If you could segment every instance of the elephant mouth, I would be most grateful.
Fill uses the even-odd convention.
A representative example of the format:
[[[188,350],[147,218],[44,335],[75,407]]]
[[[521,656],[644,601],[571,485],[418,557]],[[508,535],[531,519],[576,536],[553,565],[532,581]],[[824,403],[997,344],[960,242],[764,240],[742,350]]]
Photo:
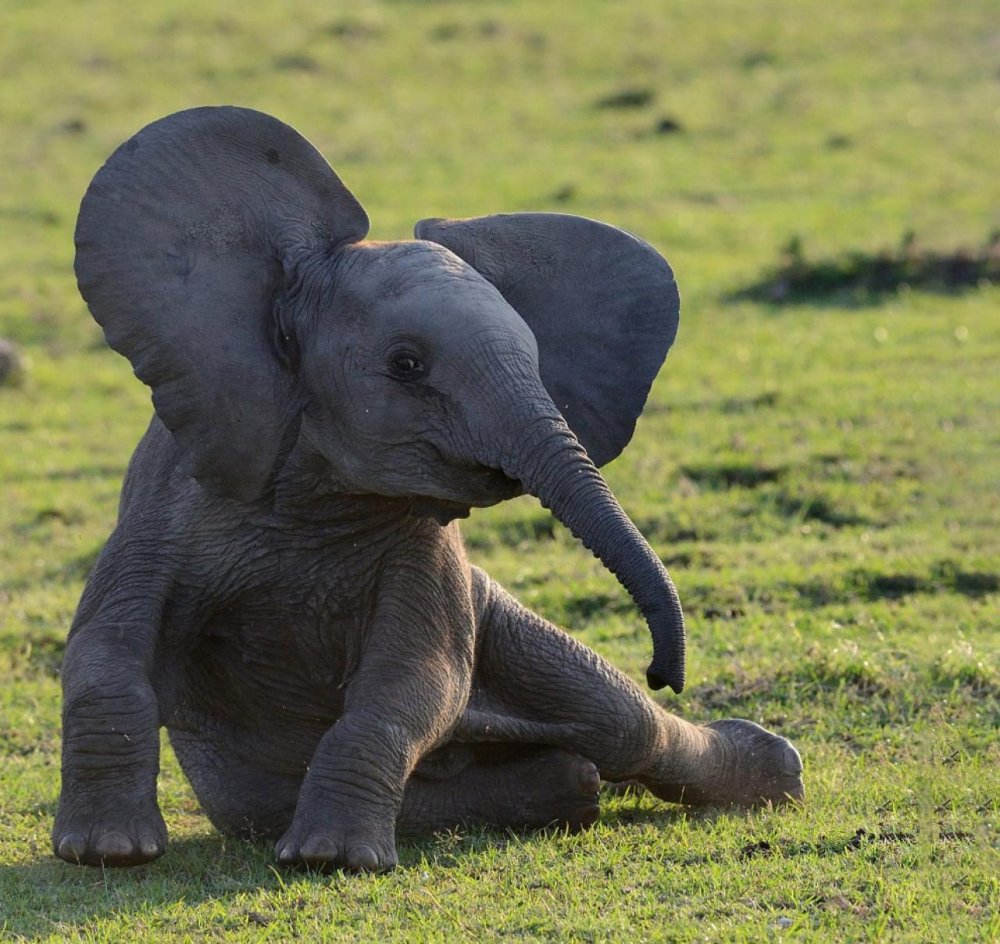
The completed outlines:
[[[475,484],[477,491],[482,490],[487,497],[483,504],[488,505],[523,494],[524,487],[520,480],[510,477],[501,470],[483,466],[477,466],[474,470],[470,470],[472,480]],[[478,501],[472,503],[479,505]]]
[[[477,464],[461,468],[461,486],[453,490],[442,490],[442,494],[435,496],[422,496],[414,498],[411,505],[411,513],[417,516],[433,518],[443,525],[455,519],[468,517],[472,507],[488,507],[524,493],[524,487],[520,481],[509,476],[500,470]]]
[[[523,494],[525,490],[520,480],[506,473],[502,469],[467,457],[452,455],[439,447],[435,447],[436,461],[433,468],[439,470],[436,476],[438,487],[424,497],[467,506],[486,507]]]

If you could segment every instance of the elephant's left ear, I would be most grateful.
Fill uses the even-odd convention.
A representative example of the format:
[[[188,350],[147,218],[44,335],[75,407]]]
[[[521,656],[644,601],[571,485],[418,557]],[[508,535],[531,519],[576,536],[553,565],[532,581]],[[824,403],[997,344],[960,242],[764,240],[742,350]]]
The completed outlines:
[[[582,217],[548,213],[514,213],[459,220],[426,219],[416,225],[415,236],[448,247],[492,282],[532,329],[538,343],[541,378],[553,400],[597,466],[615,458],[630,440],[652,383],[674,339],[679,320],[679,295],[671,267],[650,245],[618,228]]]

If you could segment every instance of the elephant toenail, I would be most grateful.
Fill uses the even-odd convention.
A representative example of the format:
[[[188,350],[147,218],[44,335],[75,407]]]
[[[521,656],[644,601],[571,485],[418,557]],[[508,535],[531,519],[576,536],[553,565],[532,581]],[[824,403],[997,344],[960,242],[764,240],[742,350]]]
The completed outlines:
[[[134,850],[134,846],[130,838],[120,831],[109,831],[101,836],[95,845],[95,853],[103,859],[119,860],[131,856]]]
[[[599,794],[601,782],[599,771],[594,764],[588,762],[580,765],[578,772],[578,783],[581,790],[588,794]]]
[[[163,850],[159,842],[155,838],[146,836],[142,839],[139,846],[139,852],[146,860],[155,858],[162,854]]]
[[[790,744],[786,744],[782,753],[782,767],[785,773],[789,775],[796,775],[801,773],[803,769],[803,765],[800,756],[795,748]]]
[[[308,838],[303,844],[300,851],[301,857],[306,860],[332,861],[336,856],[337,846],[330,837],[323,835],[315,835]]]
[[[57,854],[61,859],[78,863],[80,862],[86,850],[86,841],[84,836],[78,833],[68,833],[59,842],[57,850]]]
[[[352,847],[349,851],[347,857],[347,862],[348,868],[358,871],[375,871],[379,869],[379,857],[373,848],[366,844],[359,844]]]

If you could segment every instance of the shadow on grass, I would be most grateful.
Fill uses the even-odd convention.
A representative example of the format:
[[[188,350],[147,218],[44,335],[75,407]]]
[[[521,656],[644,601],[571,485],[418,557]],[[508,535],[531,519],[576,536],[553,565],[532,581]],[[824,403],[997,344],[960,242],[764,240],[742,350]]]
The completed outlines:
[[[251,844],[238,844],[219,835],[171,842],[167,856],[152,865],[126,869],[102,869],[64,864],[45,849],[34,861],[0,867],[0,888],[5,905],[0,925],[7,935],[33,937],[67,928],[82,928],[116,915],[149,911],[150,907],[167,906],[182,902],[191,905],[232,897],[252,888],[280,888],[281,878],[264,863],[263,853],[254,856]],[[231,850],[231,846],[242,845],[244,849]]]
[[[725,672],[716,679],[685,692],[686,710],[693,716],[763,717],[765,725],[784,728],[783,734],[812,727],[811,712],[823,708],[837,713],[846,704],[864,703],[870,716],[897,721],[937,715],[946,700],[987,710],[992,702],[1000,703],[1000,681],[987,664],[972,655],[965,659],[941,658],[917,676],[906,666],[879,659],[870,653],[834,649],[828,652],[818,649],[805,655],[797,664],[774,672],[749,675],[738,670]],[[804,705],[813,706],[808,712],[801,711]]]
[[[261,891],[279,896],[294,882],[335,888],[343,882],[378,882],[380,876],[347,874],[338,870],[279,870],[274,863],[272,842],[238,840],[218,834],[170,841],[166,855],[150,865],[121,869],[105,869],[73,866],[57,859],[46,849],[39,849],[34,860],[0,867],[0,936],[32,938],[64,931],[83,930],[117,916],[148,915],[154,928],[161,908],[168,919],[177,905],[194,908],[210,902],[226,910],[225,926],[235,928],[257,923],[251,901],[238,901]],[[473,868],[472,858],[486,850],[549,840],[565,832],[554,828],[522,832],[470,828],[424,838],[407,837],[399,839],[400,870]],[[604,816],[607,825],[653,824],[665,828],[679,818],[703,820],[707,825],[728,812],[711,810],[695,813],[676,807],[615,810]]]
[[[798,584],[794,588],[800,599],[813,608],[856,599],[873,602],[884,600],[900,600],[913,595],[952,593],[971,599],[979,599],[1000,592],[1000,574],[984,571],[966,570],[951,559],[937,562],[925,573],[885,572],[858,567],[835,581],[816,579]]]
[[[171,930],[183,931],[175,907],[195,908],[209,902],[225,911],[221,926],[229,930],[270,923],[271,917],[255,910],[255,903],[246,897],[258,892],[272,893],[278,900],[293,881],[335,890],[345,882],[378,883],[380,877],[311,871],[279,872],[273,865],[271,843],[238,841],[215,834],[172,842],[166,856],[152,865],[130,869],[110,870],[69,866],[44,853],[31,862],[0,867],[0,892],[3,905],[2,930],[6,935],[29,938],[61,931],[83,930],[116,917],[141,915],[154,929],[161,919],[171,924]],[[834,856],[854,853],[873,845],[910,845],[917,841],[915,834],[888,829],[878,822],[801,842],[783,837],[752,840],[737,848],[729,847],[702,853],[682,851],[661,860],[662,866],[697,867],[709,863],[734,863],[764,857]],[[474,856],[489,849],[558,838],[560,831],[549,829],[524,834],[474,828],[417,840],[400,841],[400,871],[474,869]],[[719,808],[696,810],[673,806],[653,807],[638,798],[633,806],[619,800],[603,815],[604,827],[653,826],[664,829],[681,820],[711,828],[721,818],[742,814]],[[942,826],[934,844],[973,841],[974,836]]]
[[[800,237],[793,237],[783,249],[778,265],[763,274],[759,280],[730,295],[729,300],[784,304],[817,303],[827,299],[836,304],[862,306],[875,304],[905,288],[910,288],[947,294],[955,294],[1000,281],[1000,231],[993,232],[982,246],[975,249],[961,247],[946,251],[925,248],[919,244],[914,233],[905,233],[897,250],[884,249],[878,252],[848,251],[833,258],[807,259]]]
[[[787,470],[780,466],[771,466],[754,462],[727,462],[699,465],[683,465],[680,470],[681,474],[699,486],[714,490],[724,490],[736,487],[751,489],[767,483],[773,483],[779,481]]]

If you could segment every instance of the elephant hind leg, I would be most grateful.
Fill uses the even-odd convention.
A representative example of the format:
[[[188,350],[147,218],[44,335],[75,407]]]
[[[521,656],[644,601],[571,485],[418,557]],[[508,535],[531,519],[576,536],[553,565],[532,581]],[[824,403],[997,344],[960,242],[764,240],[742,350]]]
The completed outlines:
[[[606,781],[638,781],[663,800],[702,805],[779,803],[803,798],[801,759],[790,742],[748,721],[730,720],[697,726],[666,712],[627,677],[582,644],[521,605],[482,572],[474,569],[480,616],[477,670],[473,695],[457,731],[462,740],[500,740],[548,744],[584,755],[595,763]]]
[[[482,825],[520,830],[556,826],[576,831],[593,824],[599,816],[600,777],[595,765],[579,755],[565,750],[528,745],[481,744],[477,745],[448,745],[442,750],[449,755],[444,765],[432,758],[430,764],[422,764],[406,784],[402,808],[397,821],[398,831],[405,834],[421,834],[468,825]]]

